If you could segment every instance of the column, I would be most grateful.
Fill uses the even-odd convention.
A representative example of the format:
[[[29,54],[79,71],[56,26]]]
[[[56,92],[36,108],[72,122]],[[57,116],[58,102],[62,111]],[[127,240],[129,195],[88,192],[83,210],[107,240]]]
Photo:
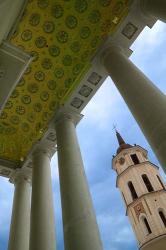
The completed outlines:
[[[142,9],[145,14],[152,16],[164,22],[166,22],[166,1],[164,0],[140,0],[141,6]]]
[[[57,143],[58,151],[59,173],[60,179],[61,199],[62,205],[63,225],[65,246],[65,250],[102,250],[102,246],[99,234],[99,232],[92,203],[85,174],[79,146],[77,139],[74,122],[71,118],[66,115],[62,115],[56,123],[56,127]]]
[[[55,227],[54,216],[53,201],[51,176],[50,161],[50,157],[49,152],[45,151],[42,149],[37,149],[33,154],[33,158],[32,181],[32,196],[31,215],[31,219],[30,242],[30,250],[56,250],[55,233]]]
[[[29,250],[29,242],[30,220],[30,205],[31,185],[31,181],[28,175],[25,174],[23,170],[16,170],[15,174],[14,175],[10,181],[14,183],[15,187],[13,205],[12,216],[11,220],[10,233],[8,246],[8,250]]]
[[[144,74],[126,57],[121,48],[117,47],[109,47],[105,52],[102,59],[105,67],[114,82],[129,108],[142,130],[144,134],[159,160],[165,171],[166,171],[166,97]]]

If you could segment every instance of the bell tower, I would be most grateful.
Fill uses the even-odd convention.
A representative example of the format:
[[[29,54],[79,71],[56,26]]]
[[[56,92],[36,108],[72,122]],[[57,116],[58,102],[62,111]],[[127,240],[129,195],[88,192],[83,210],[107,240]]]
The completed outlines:
[[[116,156],[113,157],[112,164],[112,168],[117,172],[117,178],[116,185],[120,190],[125,204],[126,210],[126,214],[129,218],[134,232],[138,241],[139,245],[139,249],[144,250],[166,250],[166,187],[163,180],[159,173],[159,168],[148,160],[147,152],[142,146],[126,144],[120,134],[116,130],[116,134],[118,141],[119,145]]]

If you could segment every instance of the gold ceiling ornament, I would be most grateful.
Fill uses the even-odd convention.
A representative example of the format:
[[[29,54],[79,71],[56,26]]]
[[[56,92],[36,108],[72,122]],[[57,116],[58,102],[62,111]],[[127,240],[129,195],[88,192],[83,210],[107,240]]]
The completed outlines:
[[[86,72],[91,66],[91,59],[96,52],[99,46],[107,36],[113,34],[122,20],[127,15],[131,0],[69,0],[64,1],[44,0],[29,0],[21,20],[16,30],[11,39],[11,43],[21,48],[33,56],[33,60],[19,83],[11,95],[0,118],[0,158],[2,158],[14,161],[19,161],[22,156],[24,159],[34,143],[39,140],[47,129],[48,124],[56,110],[68,99],[72,91],[76,88]]]

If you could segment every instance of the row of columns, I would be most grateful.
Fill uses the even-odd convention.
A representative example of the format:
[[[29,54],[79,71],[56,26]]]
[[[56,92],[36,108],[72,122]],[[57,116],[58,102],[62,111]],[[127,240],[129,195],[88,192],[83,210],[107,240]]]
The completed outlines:
[[[62,208],[65,248],[67,250],[79,249],[80,250],[102,250],[102,246],[91,199],[84,171],[83,164],[76,134],[74,122],[71,117],[65,115],[60,117],[56,123],[56,127],[58,154],[60,183]],[[30,218],[30,197],[31,195],[29,178],[25,177],[19,170],[12,182],[15,184],[15,191],[14,198],[8,250],[56,250],[54,216],[52,192],[50,164],[50,158],[48,152],[43,150],[36,150],[33,155],[32,188],[31,221]],[[126,56],[122,48],[118,47],[110,47],[103,55],[102,59],[104,66],[116,85],[128,106],[141,128],[165,170],[166,170],[166,116],[164,115],[166,111],[166,97]],[[140,0],[142,9],[145,13],[166,22],[166,1],[162,0],[155,1],[151,0]]]
[[[58,150],[59,171],[63,222],[65,249],[68,250],[74,249],[85,250],[102,250],[102,244],[100,239],[99,232],[91,199],[86,178],[82,159],[76,133],[73,117],[61,114],[56,123],[57,144]],[[48,150],[44,150],[39,147],[33,154],[32,183],[32,198],[31,196],[29,179],[19,169],[12,181],[15,185],[15,189],[11,224],[8,250],[55,250],[56,248],[54,214],[50,163],[50,156]],[[31,216],[30,213],[30,197],[31,199]]]

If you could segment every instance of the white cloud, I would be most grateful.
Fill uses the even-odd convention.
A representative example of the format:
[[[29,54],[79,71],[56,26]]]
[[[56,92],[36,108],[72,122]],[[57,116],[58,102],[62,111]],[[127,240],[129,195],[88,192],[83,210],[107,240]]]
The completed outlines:
[[[117,115],[122,112],[121,111],[121,98],[119,93],[115,86],[110,77],[109,76],[106,80],[100,88],[100,89],[88,104],[86,108],[82,111],[85,116],[85,120],[87,116],[88,117],[88,121],[87,121],[89,125],[97,127],[101,130],[104,130],[111,126],[110,122],[109,122],[113,115]],[[113,128],[113,124],[112,122],[112,126]]]
[[[58,164],[57,153],[55,153],[51,160],[51,170],[52,180],[53,182],[57,182],[59,179]]]
[[[14,185],[10,183],[9,183],[8,179],[1,177],[0,180],[0,188],[1,186],[0,193],[0,234],[4,234],[3,235],[8,233],[9,229],[10,222],[11,218],[11,212],[12,208],[13,198]]]
[[[111,85],[111,79],[109,78],[108,77],[106,81],[104,84],[104,89],[101,85],[100,91],[96,93],[96,94],[92,99],[84,110],[83,112],[84,116],[89,118],[88,121],[90,123],[94,124],[98,126],[102,129],[104,126],[105,128],[105,124],[107,124],[107,120],[109,119],[109,110],[113,108],[112,107],[113,99],[115,99],[115,97],[111,92],[111,86],[108,85]]]
[[[150,29],[147,27],[145,27],[145,28],[134,43],[131,48],[134,50],[138,50],[141,56],[142,55],[149,53],[153,53],[156,47],[157,47],[164,42],[165,38],[165,25],[163,22],[157,21],[154,26]]]
[[[115,236],[114,240],[115,242],[119,242],[128,243],[133,242],[133,240],[135,240],[134,234],[129,226],[124,225],[123,227],[121,223],[120,225],[120,231],[119,229]]]
[[[121,249],[120,246],[124,245],[124,248],[125,247],[132,244],[133,242],[135,245],[135,237],[130,225],[125,215],[119,214],[115,216],[112,212],[112,214],[103,214],[98,216],[98,220],[100,227],[101,234],[102,236],[102,241],[103,239],[105,249],[109,249],[112,250],[114,249],[119,250]],[[132,250],[136,250],[136,248],[132,248]]]
[[[166,26],[163,22],[157,21],[151,30],[147,26],[139,36],[131,48],[133,50],[133,54],[131,55],[131,59],[138,67],[150,77],[155,77],[155,76],[154,72],[157,71],[156,74],[160,79],[160,75],[166,68],[166,60],[163,51],[165,51],[166,37],[165,35],[166,31]]]

